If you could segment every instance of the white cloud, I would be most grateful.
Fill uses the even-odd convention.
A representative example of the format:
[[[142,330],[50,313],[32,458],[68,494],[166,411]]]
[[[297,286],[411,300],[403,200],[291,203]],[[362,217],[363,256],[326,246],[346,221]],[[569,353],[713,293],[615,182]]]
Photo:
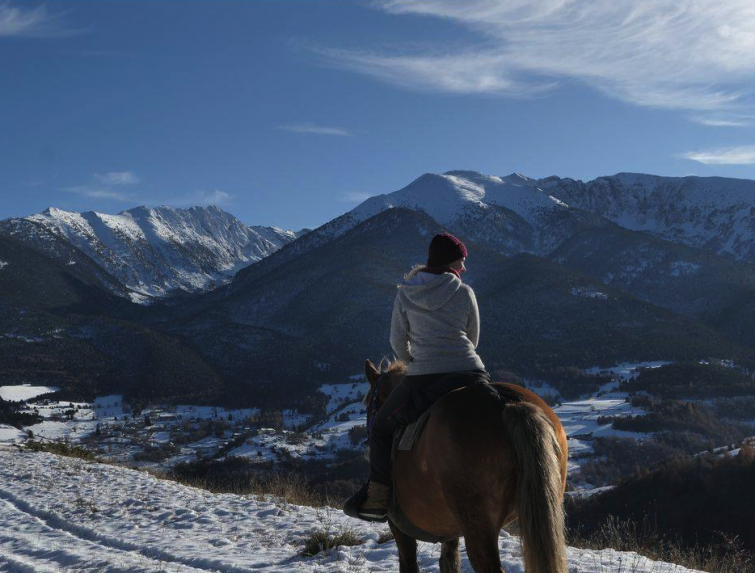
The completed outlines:
[[[291,124],[279,126],[280,129],[297,133],[338,136],[351,136],[352,134],[349,130],[339,127],[333,127],[321,126],[308,122],[303,123]]]
[[[219,206],[228,204],[233,200],[233,196],[225,192],[217,190],[204,191],[204,190],[162,201],[159,203],[179,207],[215,205]]]
[[[385,55],[363,52],[322,48],[312,48],[327,60],[342,68],[363,73],[399,86],[427,91],[442,91],[452,93],[501,94],[515,96],[522,96],[544,91],[554,86],[555,82],[551,81],[545,82],[531,81],[516,77],[518,74],[506,68],[506,57],[499,54],[470,52],[455,54],[431,55],[427,54],[403,55]]]
[[[392,54],[346,50],[316,49],[329,63],[406,87],[456,93],[485,93],[511,95],[528,95],[551,86],[561,78],[581,81],[621,100],[649,107],[695,110],[722,110],[745,102],[755,76],[755,3],[751,0],[614,0],[607,2],[588,0],[380,0],[374,4],[391,13],[433,16],[461,24],[474,33],[479,45],[449,53],[448,49],[434,52]]]
[[[91,198],[102,199],[107,199],[122,202],[130,202],[135,199],[130,195],[109,189],[85,185],[62,188],[64,191]]]
[[[691,151],[680,154],[679,157],[695,161],[709,165],[751,165],[755,164],[755,145],[748,145],[746,146],[740,146],[699,151]]]
[[[140,181],[139,177],[132,171],[124,171],[122,172],[94,173],[94,178],[106,185],[130,185],[139,183]]]
[[[372,196],[370,193],[362,192],[349,192],[341,195],[341,200],[347,202],[356,203],[360,203],[368,199]]]
[[[9,2],[2,2],[0,6],[0,37],[27,37],[44,38],[65,37],[77,34],[81,31],[68,28],[60,14],[51,14],[45,5],[39,5],[33,8],[15,6]]]
[[[706,117],[704,116],[697,116],[690,118],[691,121],[703,125],[717,127],[741,127],[750,125],[751,121],[749,119],[741,118]]]

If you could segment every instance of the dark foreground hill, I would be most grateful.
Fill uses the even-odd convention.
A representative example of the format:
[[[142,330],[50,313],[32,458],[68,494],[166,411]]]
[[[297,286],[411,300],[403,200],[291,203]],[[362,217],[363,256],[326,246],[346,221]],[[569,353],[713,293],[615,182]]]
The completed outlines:
[[[569,509],[568,520],[570,527],[579,528],[587,534],[604,523],[609,516],[621,521],[630,519],[637,523],[647,522],[671,538],[677,538],[688,546],[724,544],[725,538],[737,538],[749,551],[755,551],[755,487],[755,453],[751,447],[743,447],[738,455],[718,457],[712,455],[686,459],[671,460],[658,469],[635,477],[606,492],[578,503]]]
[[[138,309],[122,297],[114,295],[105,285],[119,285],[115,279],[107,276],[82,253],[74,253],[73,264],[65,264],[9,238],[0,236],[0,334],[0,381],[9,384],[28,383],[58,386],[66,398],[93,398],[97,393],[119,392],[136,399],[165,398],[206,401],[216,399],[220,392],[221,378],[194,351],[177,338],[138,324],[130,319]]]

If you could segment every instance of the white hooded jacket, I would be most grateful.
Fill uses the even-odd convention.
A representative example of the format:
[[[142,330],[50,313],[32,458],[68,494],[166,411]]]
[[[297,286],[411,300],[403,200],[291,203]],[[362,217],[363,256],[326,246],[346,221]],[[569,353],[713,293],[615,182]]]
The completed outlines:
[[[403,284],[399,285],[393,309],[390,342],[396,356],[407,363],[407,375],[418,375],[476,370],[485,368],[475,350],[479,341],[479,311],[473,290],[455,275],[450,273],[437,275],[416,270],[409,274]]]

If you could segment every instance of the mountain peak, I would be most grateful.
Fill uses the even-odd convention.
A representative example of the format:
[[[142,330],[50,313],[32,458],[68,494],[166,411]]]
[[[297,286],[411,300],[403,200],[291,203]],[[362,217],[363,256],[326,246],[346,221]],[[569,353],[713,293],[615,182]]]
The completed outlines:
[[[163,296],[174,290],[196,291],[210,288],[229,279],[239,269],[260,260],[296,238],[293,233],[261,227],[252,229],[215,205],[184,208],[140,205],[113,215],[91,211],[76,213],[50,207],[43,212],[23,219],[41,225],[83,252],[130,289],[150,296]]]

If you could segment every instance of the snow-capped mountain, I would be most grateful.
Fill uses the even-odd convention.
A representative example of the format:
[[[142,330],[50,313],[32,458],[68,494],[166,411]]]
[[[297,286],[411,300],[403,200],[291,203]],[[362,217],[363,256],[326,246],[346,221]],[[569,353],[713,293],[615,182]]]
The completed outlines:
[[[2,227],[16,238],[46,252],[49,242],[42,239],[48,232],[71,243],[130,289],[146,295],[162,296],[174,290],[195,291],[204,290],[227,280],[240,268],[260,260],[296,238],[293,232],[275,228],[263,227],[250,228],[228,213],[215,206],[178,209],[164,206],[153,208],[141,206],[113,215],[92,212],[77,213],[50,208],[39,214],[3,222]]]
[[[603,177],[587,182],[551,177],[535,181],[536,185],[545,192],[572,206],[607,218],[628,229],[648,232],[665,239],[755,263],[755,181],[720,177],[668,177],[631,173],[620,173],[613,176]]]
[[[329,239],[339,236],[356,225],[387,209],[401,207],[425,213],[442,225],[468,238],[494,247],[504,254],[526,253],[543,254],[550,252],[566,238],[584,226],[603,226],[604,220],[573,208],[538,187],[537,181],[517,173],[502,177],[482,174],[474,171],[450,171],[443,174],[425,174],[398,191],[371,197],[351,211],[320,228],[317,232]]]

